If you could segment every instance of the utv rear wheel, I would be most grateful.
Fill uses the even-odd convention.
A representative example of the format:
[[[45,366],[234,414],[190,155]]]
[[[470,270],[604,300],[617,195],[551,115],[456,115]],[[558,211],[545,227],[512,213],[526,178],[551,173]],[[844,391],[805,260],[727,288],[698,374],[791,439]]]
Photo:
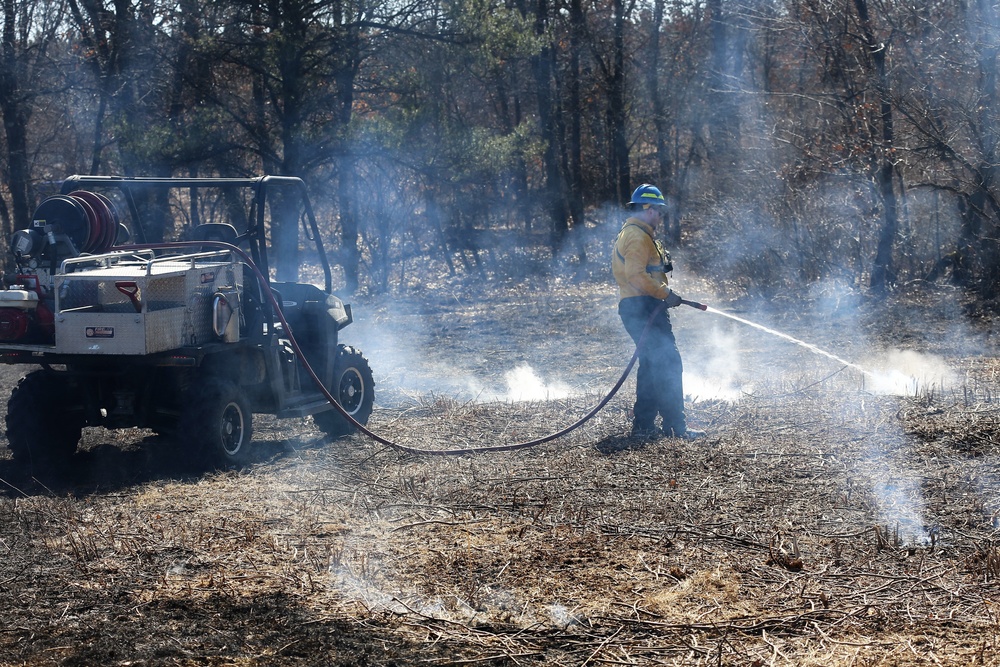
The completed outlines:
[[[345,412],[361,425],[366,425],[373,409],[374,399],[374,384],[373,375],[367,359],[354,347],[340,346],[334,374],[334,380],[331,392]],[[334,439],[353,433],[357,428],[335,408],[313,415],[314,422],[329,438]]]
[[[195,455],[202,458],[211,465],[222,468],[240,468],[252,461],[252,415],[246,398],[236,384],[225,380],[213,379],[194,392],[176,436],[184,439]]]
[[[67,466],[79,443],[84,422],[82,410],[74,398],[74,387],[56,373],[40,370],[29,374],[18,382],[9,399],[5,421],[8,444],[15,461],[36,475],[62,472]]]

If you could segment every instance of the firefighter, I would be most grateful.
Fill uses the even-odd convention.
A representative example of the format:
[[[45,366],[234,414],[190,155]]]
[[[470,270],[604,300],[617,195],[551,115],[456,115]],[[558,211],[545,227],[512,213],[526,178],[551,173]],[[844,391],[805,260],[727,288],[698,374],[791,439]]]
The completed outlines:
[[[652,319],[639,353],[634,418],[631,435],[644,441],[662,436],[692,439],[703,436],[704,432],[687,428],[682,380],[682,361],[676,343],[667,309],[681,305],[681,298],[669,288],[666,274],[672,270],[669,254],[654,236],[657,227],[666,211],[666,203],[660,190],[653,185],[644,184],[636,188],[628,204],[629,214],[615,242],[612,260],[612,271],[619,288],[620,297],[618,311],[625,328],[637,345],[649,318],[661,303],[667,305]],[[658,414],[662,420],[658,429],[655,422]]]

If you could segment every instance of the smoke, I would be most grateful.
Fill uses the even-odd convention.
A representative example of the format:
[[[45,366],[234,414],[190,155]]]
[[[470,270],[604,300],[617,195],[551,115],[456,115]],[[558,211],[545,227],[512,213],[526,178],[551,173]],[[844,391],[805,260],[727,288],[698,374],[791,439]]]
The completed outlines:
[[[341,564],[330,564],[329,573],[337,590],[348,598],[362,602],[368,609],[379,610],[385,609],[397,613],[405,613],[405,608],[390,594],[386,592],[367,578],[356,574],[348,567]]]
[[[556,603],[546,606],[549,618],[553,625],[561,629],[565,629],[571,626],[576,626],[580,625],[584,622],[564,605]]]
[[[717,326],[712,326],[705,340],[706,344],[698,354],[688,356],[682,351],[685,367],[683,380],[686,399],[692,402],[718,400],[729,402],[737,402],[744,393],[753,393],[753,386],[742,378],[742,364],[738,347],[738,337],[736,333],[723,331]]]
[[[929,544],[931,539],[925,523],[925,504],[921,490],[916,482],[908,476],[905,470],[884,461],[871,461],[880,474],[877,478],[873,473],[873,491],[876,497],[877,507],[883,526],[883,538],[888,542],[897,542],[901,545],[917,544],[923,546]]]
[[[850,441],[862,443],[856,473],[870,491],[879,539],[891,546],[928,545],[932,539],[921,481],[910,473],[912,452],[902,425],[894,416],[898,404],[894,401],[873,401],[871,396],[900,397],[924,397],[956,389],[961,379],[941,354],[900,348],[878,349],[857,332],[862,331],[855,302],[839,295],[823,303],[833,310],[818,313],[813,321],[799,322],[796,331],[805,330],[820,340],[844,331],[843,348],[867,349],[855,362],[841,356],[850,354],[793,337],[780,328],[757,324],[767,316],[756,313],[745,318],[710,309],[728,319],[708,324],[700,317],[674,317],[685,366],[685,390],[690,400],[720,399],[735,402],[758,391],[771,391],[776,398],[791,380],[822,398],[831,425],[851,431]],[[745,380],[745,374],[761,380],[755,385]],[[955,334],[966,345],[970,337]],[[921,321],[914,317],[902,321]],[[790,387],[793,396],[798,388]]]
[[[535,370],[528,365],[522,364],[504,374],[507,389],[501,400],[512,402],[529,401],[545,401],[566,398],[573,393],[570,386],[560,381],[547,382],[537,375]]]
[[[867,361],[864,365],[871,369],[865,387],[876,394],[914,397],[938,391],[950,390],[955,387],[957,380],[956,372],[942,359],[936,356],[911,350],[889,350],[883,357]]]
[[[560,380],[547,380],[528,364],[521,364],[504,372],[502,383],[486,378],[482,378],[458,369],[453,369],[456,384],[452,389],[451,397],[458,400],[480,403],[489,402],[532,402],[557,400],[584,393],[580,391],[574,391],[570,385]]]
[[[522,340],[511,340],[506,354],[487,349],[494,339],[477,333],[475,328],[437,320],[413,302],[396,302],[379,307],[357,308],[357,321],[347,333],[369,359],[375,375],[378,404],[384,406],[399,405],[416,396],[441,396],[464,402],[525,402],[557,400],[585,393],[583,388],[575,388],[574,384],[529,363],[507,358],[519,356]],[[361,313],[369,309],[375,311],[369,320]]]

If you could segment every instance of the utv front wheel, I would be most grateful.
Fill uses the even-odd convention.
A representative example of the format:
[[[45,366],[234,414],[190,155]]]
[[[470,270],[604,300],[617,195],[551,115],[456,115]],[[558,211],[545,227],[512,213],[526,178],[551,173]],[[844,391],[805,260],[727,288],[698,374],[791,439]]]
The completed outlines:
[[[195,454],[210,464],[222,468],[240,468],[251,462],[252,416],[247,400],[237,385],[229,381],[213,379],[194,392],[177,436],[184,438]]]
[[[373,375],[367,359],[354,347],[340,346],[334,374],[334,380],[331,392],[343,410],[357,422],[366,425],[373,409],[374,399],[374,384]],[[314,422],[329,438],[334,439],[353,433],[357,428],[335,408],[313,415]]]
[[[67,466],[79,443],[84,421],[82,411],[74,400],[74,388],[58,375],[47,371],[39,370],[29,374],[19,381],[9,397],[5,421],[8,444],[15,461],[36,475],[61,472]]]

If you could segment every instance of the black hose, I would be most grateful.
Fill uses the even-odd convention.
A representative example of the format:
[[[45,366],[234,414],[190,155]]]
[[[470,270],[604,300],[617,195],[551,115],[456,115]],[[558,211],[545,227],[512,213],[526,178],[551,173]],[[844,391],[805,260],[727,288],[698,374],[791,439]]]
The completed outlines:
[[[457,455],[496,452],[504,452],[530,448],[549,442],[565,435],[578,428],[595,416],[614,397],[626,380],[637,359],[643,341],[652,321],[666,306],[662,304],[656,308],[647,321],[639,340],[636,349],[621,376],[607,395],[593,408],[585,415],[572,424],[554,433],[535,439],[515,444],[442,450],[431,450],[409,447],[388,441],[372,433],[368,429],[351,419],[351,422],[367,435],[388,446],[406,453],[428,455]],[[347,414],[337,405],[342,414]]]

